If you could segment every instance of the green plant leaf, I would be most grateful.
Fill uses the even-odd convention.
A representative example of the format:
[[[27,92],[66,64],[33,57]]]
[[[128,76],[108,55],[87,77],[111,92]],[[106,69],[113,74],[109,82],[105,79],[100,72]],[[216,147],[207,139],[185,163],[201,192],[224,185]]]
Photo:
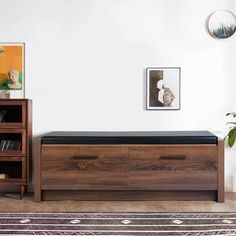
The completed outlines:
[[[236,127],[235,127],[231,129],[228,134],[228,144],[231,148],[234,144],[236,139]]]
[[[232,124],[236,125],[236,122],[227,122],[227,124]]]
[[[234,112],[230,112],[226,114],[226,116],[233,115],[231,116],[236,117],[236,113]]]

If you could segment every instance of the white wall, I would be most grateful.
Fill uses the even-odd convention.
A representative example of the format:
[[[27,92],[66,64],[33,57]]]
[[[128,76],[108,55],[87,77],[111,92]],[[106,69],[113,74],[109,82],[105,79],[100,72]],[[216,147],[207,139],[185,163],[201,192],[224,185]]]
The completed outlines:
[[[235,0],[72,0],[42,0],[38,1],[26,0],[0,0],[1,11],[0,18],[0,41],[7,42],[22,41],[26,43],[26,97],[33,99],[33,129],[35,137],[50,131],[61,130],[208,130],[221,134],[225,132],[225,113],[231,110],[236,110],[235,99],[236,72],[235,65],[236,53],[235,36],[226,40],[216,40],[209,35],[206,29],[206,19],[214,11],[218,9],[228,9],[236,13]],[[181,111],[145,111],[145,68],[150,66],[165,67],[181,67],[182,71],[181,84]],[[226,157],[226,168],[227,190],[232,190],[232,173],[236,171],[236,150],[230,150]]]

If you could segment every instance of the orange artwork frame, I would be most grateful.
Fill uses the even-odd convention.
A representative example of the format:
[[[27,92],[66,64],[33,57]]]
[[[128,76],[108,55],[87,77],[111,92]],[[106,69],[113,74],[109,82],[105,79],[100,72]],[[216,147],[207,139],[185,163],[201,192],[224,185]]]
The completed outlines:
[[[25,98],[25,43],[0,43],[0,98]]]

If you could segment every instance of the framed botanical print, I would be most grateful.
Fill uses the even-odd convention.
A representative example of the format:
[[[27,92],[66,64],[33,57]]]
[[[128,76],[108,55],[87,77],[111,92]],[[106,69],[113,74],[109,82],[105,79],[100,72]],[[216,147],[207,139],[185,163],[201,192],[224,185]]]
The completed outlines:
[[[25,44],[23,43],[0,43],[0,98],[24,98],[25,96],[25,91],[24,64],[24,58]]]
[[[147,96],[146,100],[147,104],[147,110],[180,110],[180,87],[181,67],[155,67],[153,68],[146,68],[147,91]]]

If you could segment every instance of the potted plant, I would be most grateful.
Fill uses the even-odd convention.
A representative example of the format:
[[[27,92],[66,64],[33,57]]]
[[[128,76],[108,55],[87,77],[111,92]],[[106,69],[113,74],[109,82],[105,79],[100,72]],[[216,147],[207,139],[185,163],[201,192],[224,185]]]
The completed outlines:
[[[228,144],[231,148],[234,144],[236,139],[236,122],[230,122],[226,123],[231,125],[231,127],[229,129],[229,131],[226,137],[227,139]],[[229,112],[231,113],[227,113],[226,116],[233,116],[231,117],[236,118],[236,112]]]

